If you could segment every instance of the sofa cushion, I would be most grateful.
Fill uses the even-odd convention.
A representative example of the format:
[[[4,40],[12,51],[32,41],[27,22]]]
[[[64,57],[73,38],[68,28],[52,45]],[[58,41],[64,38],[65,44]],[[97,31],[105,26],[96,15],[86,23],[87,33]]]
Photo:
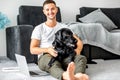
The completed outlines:
[[[30,16],[29,22],[32,26],[34,23],[34,27],[35,26],[43,22],[45,20],[43,19],[47,19],[42,17],[44,16],[42,15],[37,14],[39,15],[36,14],[34,14]]]
[[[115,28],[117,28],[117,27],[105,14],[99,9],[98,9],[94,11],[81,18],[78,19],[81,21],[87,23],[101,23],[103,26],[104,27],[109,31],[110,31]]]
[[[38,7],[38,6],[20,6],[20,8],[19,8],[19,24],[29,24],[29,25],[33,25],[34,26],[38,25],[38,24],[42,23],[43,21],[46,20],[45,16],[43,15],[42,8],[41,6]],[[37,16],[40,15],[41,17],[38,19],[38,17]],[[39,23],[38,20],[40,20]],[[43,18],[43,19],[40,18]],[[43,20],[43,19],[45,19]]]
[[[110,18],[120,30],[120,8],[100,8],[104,14]],[[80,13],[81,18],[82,17],[97,9],[99,8],[91,7],[81,7],[80,9],[79,7]]]

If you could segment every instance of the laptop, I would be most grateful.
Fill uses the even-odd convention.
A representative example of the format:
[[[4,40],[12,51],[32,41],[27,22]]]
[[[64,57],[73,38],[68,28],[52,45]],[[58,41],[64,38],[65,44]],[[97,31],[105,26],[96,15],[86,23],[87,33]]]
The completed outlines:
[[[15,54],[15,55],[17,62],[20,72],[26,76],[27,76],[25,80],[57,80],[48,74],[50,73],[48,73],[41,71],[40,73],[36,73],[32,71],[29,71],[29,70],[25,56],[19,54]],[[36,76],[35,77],[35,75],[36,75]]]

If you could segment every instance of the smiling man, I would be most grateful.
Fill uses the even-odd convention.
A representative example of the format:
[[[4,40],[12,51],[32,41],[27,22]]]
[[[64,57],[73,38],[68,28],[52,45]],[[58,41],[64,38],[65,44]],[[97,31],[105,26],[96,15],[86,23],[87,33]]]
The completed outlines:
[[[87,60],[86,59],[84,56],[80,55],[81,51],[83,47],[82,41],[75,35],[74,36],[77,40],[78,41],[77,44],[77,48],[75,49],[76,53],[76,55],[74,61],[74,62],[69,63],[68,67],[67,67],[66,71],[64,71],[61,64],[59,63],[61,62],[55,61],[51,67],[48,66],[48,64],[52,57],[56,57],[57,55],[57,51],[55,51],[52,45],[53,40],[54,42],[55,33],[60,29],[65,27],[67,26],[63,24],[56,21],[56,15],[58,11],[58,9],[55,2],[52,0],[46,0],[43,4],[43,11],[46,16],[47,20],[43,23],[35,27],[35,28],[32,33],[31,39],[30,50],[32,54],[37,54],[39,56],[38,65],[41,70],[48,72],[54,77],[60,80],[88,80],[88,75],[84,74],[85,73],[86,65]]]

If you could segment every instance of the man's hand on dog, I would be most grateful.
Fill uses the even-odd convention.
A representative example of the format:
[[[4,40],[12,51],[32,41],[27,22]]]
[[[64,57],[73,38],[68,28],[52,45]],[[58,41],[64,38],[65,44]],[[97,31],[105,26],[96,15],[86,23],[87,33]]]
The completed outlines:
[[[49,47],[48,49],[47,47],[47,52],[54,57],[57,57],[58,53],[57,55],[57,51],[54,50],[54,47]]]

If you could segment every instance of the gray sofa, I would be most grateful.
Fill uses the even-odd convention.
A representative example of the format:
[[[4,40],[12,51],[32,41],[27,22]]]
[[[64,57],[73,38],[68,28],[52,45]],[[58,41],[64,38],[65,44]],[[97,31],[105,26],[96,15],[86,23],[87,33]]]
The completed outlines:
[[[87,55],[88,61],[89,62],[91,62],[92,59],[106,59],[104,60],[108,59],[106,60],[111,59],[120,59],[120,56],[112,53],[108,51],[97,46],[93,46],[88,44],[85,44],[83,49],[83,53],[86,57]],[[101,9],[101,10],[114,24],[118,27],[116,28],[111,28],[113,29],[109,31],[112,32],[120,32],[120,8],[98,8]],[[97,7],[81,7],[80,9],[79,7],[80,14],[77,14],[76,17],[76,21],[79,22],[80,22],[84,23],[84,21],[82,21],[79,19],[89,14],[98,9]],[[95,18],[97,19],[100,17],[98,16]]]

